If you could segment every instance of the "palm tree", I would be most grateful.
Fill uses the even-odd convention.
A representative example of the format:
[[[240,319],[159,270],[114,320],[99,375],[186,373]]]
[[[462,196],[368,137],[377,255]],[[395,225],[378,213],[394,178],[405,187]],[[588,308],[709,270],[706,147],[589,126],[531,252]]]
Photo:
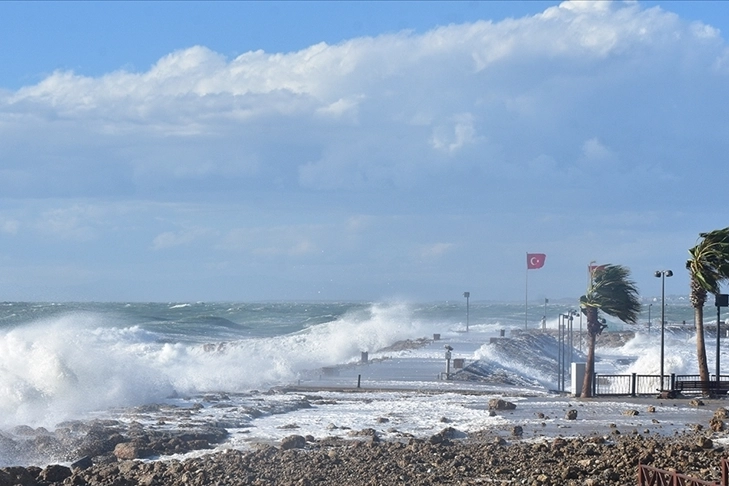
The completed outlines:
[[[703,316],[703,308],[706,302],[708,293],[718,294],[720,290],[720,282],[729,279],[729,227],[698,235],[701,239],[694,248],[689,249],[690,259],[685,263],[690,275],[690,300],[694,310],[694,317],[696,332],[697,357],[700,379],[702,381],[709,381],[709,376],[704,335]]]
[[[629,324],[635,324],[637,320],[641,307],[636,285],[630,278],[630,270],[620,265],[606,264],[592,268],[590,282],[586,294],[580,297],[581,312],[587,317],[588,353],[584,380],[580,397],[587,398],[592,396],[592,384],[594,373],[595,351],[596,339],[606,327],[605,320],[599,317],[599,311],[617,318]]]

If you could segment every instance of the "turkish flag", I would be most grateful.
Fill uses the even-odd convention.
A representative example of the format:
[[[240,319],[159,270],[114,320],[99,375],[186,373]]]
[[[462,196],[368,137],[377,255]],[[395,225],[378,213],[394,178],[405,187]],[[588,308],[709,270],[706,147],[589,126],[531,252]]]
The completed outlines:
[[[545,262],[546,258],[546,254],[540,253],[527,253],[527,269],[537,269],[542,268]]]

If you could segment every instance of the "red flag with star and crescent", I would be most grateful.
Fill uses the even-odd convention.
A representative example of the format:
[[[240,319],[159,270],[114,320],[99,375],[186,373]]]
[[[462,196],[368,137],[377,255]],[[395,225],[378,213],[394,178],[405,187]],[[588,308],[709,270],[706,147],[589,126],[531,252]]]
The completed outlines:
[[[546,254],[540,253],[527,253],[527,269],[538,269],[543,267],[546,259]]]

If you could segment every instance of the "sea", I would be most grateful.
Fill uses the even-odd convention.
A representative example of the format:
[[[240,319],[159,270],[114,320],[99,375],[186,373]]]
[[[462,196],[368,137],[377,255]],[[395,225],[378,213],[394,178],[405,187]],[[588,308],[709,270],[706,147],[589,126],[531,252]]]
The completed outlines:
[[[657,425],[648,417],[623,417],[624,401],[599,401],[581,421],[563,424],[562,410],[570,404],[569,382],[565,393],[560,393],[556,332],[568,312],[576,309],[576,299],[553,302],[495,302],[462,300],[437,302],[289,302],[50,303],[0,302],[0,436],[12,437],[20,426],[52,431],[64,421],[108,418],[152,424],[173,422],[169,409],[194,410],[199,421],[226,427],[231,437],[221,448],[247,448],[266,441],[273,443],[293,433],[321,438],[371,426],[387,437],[424,436],[438,432],[447,423],[465,432],[492,428],[505,431],[516,424],[540,426],[534,435],[580,433],[627,420],[634,429],[663,428],[663,434],[672,432],[668,421]],[[662,341],[665,373],[696,374],[694,314],[686,298],[646,299],[639,322],[631,327],[607,317],[608,328],[598,341],[598,373],[659,374]],[[578,361],[584,357],[583,322],[578,312],[569,323],[571,358]],[[494,417],[486,412],[488,399],[501,396],[520,404],[517,412]],[[708,363],[714,363],[716,346],[711,325],[723,320],[714,307],[706,307]],[[699,411],[666,403],[664,412],[682,426]],[[450,379],[469,364],[480,370],[483,379]],[[0,451],[0,466],[23,465],[23,459]],[[494,342],[513,337],[516,346],[495,348]],[[617,341],[608,337],[630,329],[635,336]],[[721,339],[720,359],[729,366],[729,355]],[[529,341],[518,336],[541,334],[547,337]],[[666,317],[661,341],[661,313]]]

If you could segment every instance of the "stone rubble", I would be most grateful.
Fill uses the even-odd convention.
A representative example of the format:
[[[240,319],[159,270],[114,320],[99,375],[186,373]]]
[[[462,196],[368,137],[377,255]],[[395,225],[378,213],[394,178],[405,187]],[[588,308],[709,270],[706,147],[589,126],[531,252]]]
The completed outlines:
[[[523,431],[513,430],[509,438],[487,430],[470,434],[448,427],[428,438],[406,438],[396,441],[383,441],[375,429],[352,431],[348,439],[330,437],[318,440],[311,436],[291,435],[277,445],[261,444],[251,451],[226,450],[183,460],[141,460],[165,454],[209,448],[225,439],[226,430],[217,428],[160,432],[148,430],[138,424],[126,427],[110,421],[75,425],[79,438],[74,454],[86,453],[69,466],[53,464],[46,467],[8,467],[0,469],[0,486],[126,486],[291,485],[415,485],[516,484],[534,486],[600,486],[636,484],[638,464],[679,471],[706,481],[720,481],[720,460],[729,455],[716,439],[724,437],[722,429],[687,424],[686,432],[670,437],[632,432],[621,433],[617,428],[606,428],[603,435],[573,438],[563,437],[523,440]],[[726,410],[719,408],[712,419],[716,424],[726,417]]]

